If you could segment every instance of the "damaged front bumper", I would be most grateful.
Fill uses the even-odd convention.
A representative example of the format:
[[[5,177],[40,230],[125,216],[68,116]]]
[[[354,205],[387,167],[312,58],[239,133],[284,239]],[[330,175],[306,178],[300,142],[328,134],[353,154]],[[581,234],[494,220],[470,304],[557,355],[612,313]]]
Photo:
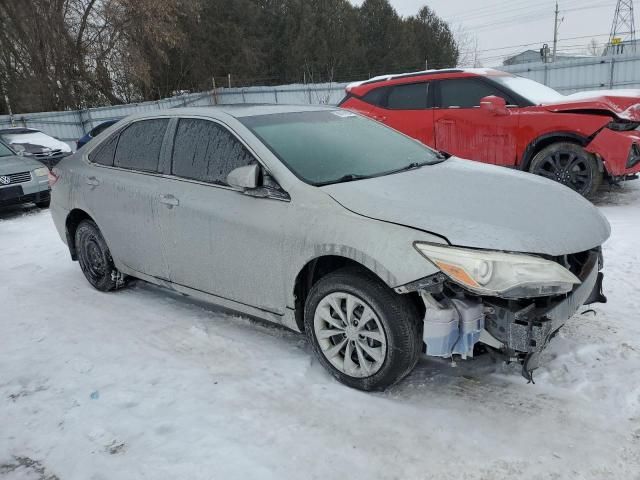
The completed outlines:
[[[491,297],[475,298],[460,294],[457,299],[441,298],[435,303],[431,292],[421,291],[426,306],[424,339],[427,346],[427,355],[449,357],[453,354],[461,353],[458,338],[469,337],[469,333],[464,331],[463,325],[470,324],[465,319],[470,317],[477,318],[478,305],[482,304],[484,315],[482,321],[472,324],[472,328],[485,329],[481,332],[475,332],[474,338],[500,352],[507,361],[519,361],[523,366],[523,374],[528,380],[532,380],[532,371],[537,368],[540,354],[558,331],[578,310],[583,304],[602,303],[607,301],[602,292],[601,256],[599,251],[591,251],[578,276],[582,282],[569,293],[556,299],[506,300]],[[449,336],[443,343],[442,332],[447,332]]]
[[[599,256],[594,252],[585,264],[580,276],[582,283],[563,299],[546,306],[537,306],[535,301],[524,307],[496,302],[484,301],[486,308],[485,327],[488,332],[504,345],[504,353],[511,358],[520,358],[523,364],[523,374],[526,378],[531,379],[531,373],[538,365],[539,355],[553,337],[569,318],[573,316],[582,305],[599,302],[603,303],[607,301],[602,292],[602,285],[603,275],[599,270]]]

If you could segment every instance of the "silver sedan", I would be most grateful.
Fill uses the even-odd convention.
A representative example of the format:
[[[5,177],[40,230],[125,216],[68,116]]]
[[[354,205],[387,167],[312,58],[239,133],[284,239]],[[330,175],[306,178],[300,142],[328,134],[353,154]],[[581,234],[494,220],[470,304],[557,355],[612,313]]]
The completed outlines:
[[[582,304],[603,301],[601,245],[609,237],[609,224],[589,202],[562,185],[528,174],[448,157],[380,124],[347,111],[324,107],[270,106],[227,106],[212,108],[177,109],[126,118],[105,131],[85,148],[62,161],[53,171],[52,215],[59,233],[92,286],[105,292],[122,288],[132,276],[306,333],[320,363],[343,383],[364,390],[383,389],[407,376],[421,355],[467,358],[486,348],[522,364],[524,377],[530,378],[545,345]]]

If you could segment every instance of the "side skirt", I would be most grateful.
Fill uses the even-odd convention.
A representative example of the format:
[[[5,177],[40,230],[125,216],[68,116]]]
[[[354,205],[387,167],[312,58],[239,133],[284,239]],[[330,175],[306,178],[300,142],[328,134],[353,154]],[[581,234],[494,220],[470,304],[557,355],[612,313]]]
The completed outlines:
[[[131,269],[121,264],[116,267],[124,274],[173,291],[243,314],[278,324],[295,331],[299,332],[293,311],[287,308],[284,314],[279,314],[254,307],[188,287],[170,282],[170,281],[144,274]]]

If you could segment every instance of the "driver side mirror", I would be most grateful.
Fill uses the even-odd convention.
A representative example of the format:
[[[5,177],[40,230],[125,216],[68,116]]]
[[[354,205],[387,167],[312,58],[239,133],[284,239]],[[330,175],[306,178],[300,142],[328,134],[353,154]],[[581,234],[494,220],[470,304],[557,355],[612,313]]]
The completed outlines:
[[[494,115],[501,116],[505,116],[510,115],[510,112],[506,105],[507,105],[505,99],[501,97],[495,96],[485,96],[480,101],[480,108]]]
[[[256,164],[252,164],[236,168],[229,173],[227,177],[227,184],[233,187],[244,189],[254,189],[258,187],[260,174],[260,166]]]

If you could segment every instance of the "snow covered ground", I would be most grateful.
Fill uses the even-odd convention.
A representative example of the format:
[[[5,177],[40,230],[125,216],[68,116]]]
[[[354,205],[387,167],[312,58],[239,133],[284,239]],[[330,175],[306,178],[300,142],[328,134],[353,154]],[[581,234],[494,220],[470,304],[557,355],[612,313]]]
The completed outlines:
[[[349,389],[332,380],[313,359],[304,339],[294,333],[237,316],[142,283],[110,295],[92,290],[56,235],[48,212],[24,207],[0,210],[0,476],[1,480],[230,479],[461,479],[640,479],[640,181],[613,192],[603,194],[598,204],[612,224],[613,234],[605,249],[605,288],[610,302],[574,318],[553,343],[532,386],[519,376],[518,369],[493,364],[485,356],[453,366],[447,361],[424,358],[409,378],[384,394],[367,394]]]

